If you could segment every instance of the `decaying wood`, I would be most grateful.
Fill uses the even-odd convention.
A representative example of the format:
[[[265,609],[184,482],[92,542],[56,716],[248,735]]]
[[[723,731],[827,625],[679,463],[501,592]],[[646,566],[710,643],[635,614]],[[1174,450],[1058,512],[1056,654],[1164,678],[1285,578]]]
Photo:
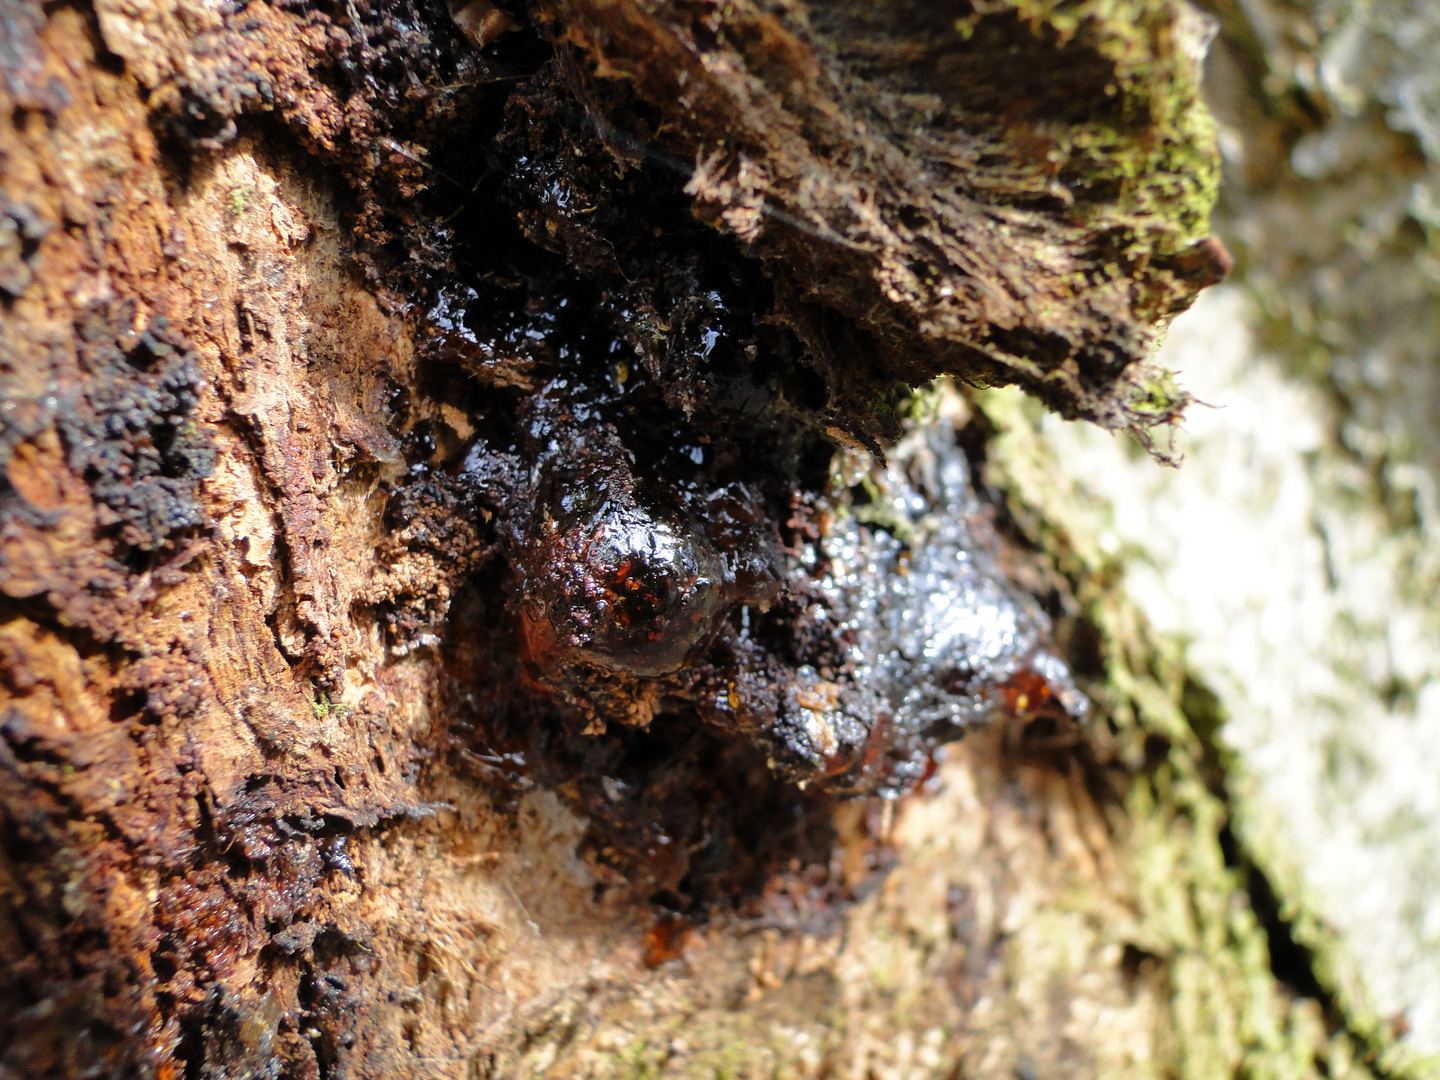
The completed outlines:
[[[803,803],[820,840],[756,867],[739,899],[679,918],[655,888],[669,880],[654,831],[644,874],[605,853],[620,833],[583,809],[586,777],[498,753],[469,722],[490,655],[448,629],[482,601],[494,555],[481,526],[420,482],[430,441],[461,446],[474,432],[417,352],[419,282],[453,270],[423,194],[459,182],[426,164],[436,145],[490,132],[513,84],[562,87],[608,157],[594,176],[679,164],[696,215],[739,238],[776,284],[776,318],[807,343],[831,393],[826,420],[865,441],[894,434],[894,385],[944,372],[1025,385],[1068,413],[1126,427],[1170,418],[1182,399],[1146,365],[1157,327],[1219,269],[1203,223],[1214,171],[1195,101],[1194,13],[1169,3],[920,5],[895,12],[912,36],[893,38],[879,6],[554,3],[526,14],[472,4],[457,24],[429,5],[214,5],[98,0],[93,7],[0,0],[0,459],[0,1071],[14,1076],[1217,1076],[1247,1060],[1356,1061],[1370,1052],[1325,1002],[1282,985],[1266,963],[1266,929],[1220,845],[1224,806],[1206,771],[1214,754],[1181,713],[1183,677],[1145,646],[1104,562],[1026,498],[1042,457],[1023,422],[981,399],[957,408],[989,460],[1039,584],[1063,599],[1058,638],[1101,706],[1087,728],[1063,740],[999,727],[952,749],[928,788],[899,802]],[[674,775],[715,800],[699,809],[764,848],[799,802],[772,782],[715,759]],[[538,201],[523,224],[584,268],[608,235]]]
[[[945,372],[998,384],[1018,382],[1062,413],[1140,432],[1178,417],[1187,400],[1150,361],[1162,326],[1228,268],[1228,254],[1204,229],[1217,178],[1208,116],[1193,108],[1209,26],[1186,4],[1073,5],[872,3],[694,5],[564,0],[545,13],[554,36],[579,54],[575,64],[607,135],[629,153],[665,151],[695,168],[686,185],[699,215],[732,232],[768,263],[797,319],[816,305],[850,319],[867,340],[853,352],[878,360],[888,374],[917,384]],[[840,385],[864,382],[864,362],[849,354],[827,374]],[[650,108],[626,109],[629,94]]]

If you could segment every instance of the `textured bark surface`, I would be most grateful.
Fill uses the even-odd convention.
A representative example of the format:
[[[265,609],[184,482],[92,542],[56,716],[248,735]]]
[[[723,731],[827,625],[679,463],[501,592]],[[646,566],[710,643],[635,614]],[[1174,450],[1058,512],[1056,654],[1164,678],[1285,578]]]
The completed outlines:
[[[0,458],[0,1073],[19,1076],[1071,1076],[1372,1075],[1384,1053],[1294,958],[1278,906],[1230,836],[1204,691],[1153,646],[1117,588],[1114,562],[1071,525],[1031,417],[1004,396],[934,391],[909,416],[956,425],[1016,580],[1045,603],[1059,648],[1098,707],[1080,726],[1024,711],[938,754],[934,776],[903,800],[842,800],[777,779],[752,741],[672,712],[649,728],[584,729],[516,658],[506,555],[486,504],[447,479],[549,361],[526,352],[454,359],[428,319],[451,277],[548,303],[586,295],[627,324],[616,333],[676,414],[705,416],[706,394],[749,371],[739,346],[717,375],[678,346],[710,328],[680,254],[715,257],[743,296],[774,296],[753,318],[792,344],[762,408],[850,447],[899,432],[902,386],[940,372],[1023,383],[1066,411],[1123,427],[1168,418],[1181,399],[1145,366],[1156,327],[1224,261],[1202,238],[1213,172],[1194,98],[1193,12],[1166,5],[961,4],[920,57],[844,7],[542,4],[531,18],[478,1],[454,13],[404,5],[27,4],[0,0]],[[498,285],[503,247],[527,244],[564,269]],[[982,93],[1012,64],[1022,66],[1026,94]],[[927,191],[942,167],[970,178],[949,197]],[[918,150],[920,113],[953,121]],[[802,475],[801,451],[756,487]],[[797,497],[786,543],[811,527]],[[652,220],[679,237],[646,247]]]

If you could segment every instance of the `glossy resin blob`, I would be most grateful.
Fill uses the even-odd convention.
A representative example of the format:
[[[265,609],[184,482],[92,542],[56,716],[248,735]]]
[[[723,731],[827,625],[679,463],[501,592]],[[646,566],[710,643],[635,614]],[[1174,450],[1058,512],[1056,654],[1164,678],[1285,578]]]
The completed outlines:
[[[896,795],[928,775],[935,746],[1003,715],[1055,714],[1079,720],[1088,706],[1050,642],[1050,621],[1033,598],[1006,579],[997,560],[1002,548],[988,510],[971,487],[969,466],[946,418],[917,425],[891,455],[887,468],[871,464],[860,489],[870,500],[858,506],[853,486],[816,543],[800,552],[800,565],[813,573],[816,616],[832,623],[836,639],[845,643],[842,662],[825,678],[808,664],[798,668],[795,691],[774,730],[789,750],[840,787]]]
[[[837,794],[900,795],[930,774],[936,747],[1000,716],[1080,719],[1087,705],[1050,640],[1050,621],[1037,600],[1010,579],[1003,566],[1024,559],[995,529],[993,506],[977,493],[950,415],[965,405],[952,388],[931,395],[954,406],[947,414],[907,420],[908,433],[884,458],[834,440],[787,397],[785,382],[798,376],[744,345],[745,326],[725,325],[730,308],[714,293],[694,337],[699,364],[721,357],[732,366],[728,393],[671,405],[665,374],[626,343],[626,314],[599,297],[588,307],[537,303],[532,286],[528,300],[510,306],[507,325],[493,325],[503,297],[468,304],[491,320],[484,326],[444,299],[431,314],[439,349],[473,373],[505,372],[507,405],[488,416],[489,437],[472,441],[456,478],[494,520],[508,598],[500,624],[511,633],[519,681],[561,718],[597,738],[613,724],[704,728],[754,743],[775,775]]]

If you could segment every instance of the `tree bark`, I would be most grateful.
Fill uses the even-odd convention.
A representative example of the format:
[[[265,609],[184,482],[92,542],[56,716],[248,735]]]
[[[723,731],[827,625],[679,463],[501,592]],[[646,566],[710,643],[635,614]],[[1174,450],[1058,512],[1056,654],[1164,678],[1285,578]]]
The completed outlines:
[[[0,0],[0,461],[0,1070],[4,1075],[208,1077],[1384,1075],[1388,1037],[1354,1020],[1291,938],[1277,897],[1232,834],[1212,697],[1148,632],[1093,538],[1072,530],[1035,413],[978,383],[1017,383],[1063,413],[1151,438],[1186,402],[1151,355],[1166,322],[1229,264],[1206,224],[1217,168],[1197,85],[1204,22],[1182,3],[907,6],[559,2],[520,7],[97,2],[92,6]],[[617,381],[642,380],[687,424],[742,382],[789,464],[740,451],[732,485],[798,492],[783,514],[769,494],[751,527],[800,550],[820,493],[853,511],[851,495],[804,473],[814,446],[870,470],[903,431],[955,425],[1012,586],[1044,605],[1053,643],[1095,706],[1081,721],[1018,707],[935,755],[934,774],[902,795],[811,783],[768,727],[701,720],[699,680],[747,674],[706,659],[663,677],[637,668],[579,682],[545,668],[516,593],[529,572],[520,480],[464,480],[537,396],[548,354],[480,349],[474,329],[504,321],[487,303],[513,296],[616,313]],[[695,358],[713,325],[778,356],[768,385],[743,347],[713,370]],[[779,645],[759,657],[778,701],[802,668]],[[904,405],[906,392],[940,374],[958,380]]]

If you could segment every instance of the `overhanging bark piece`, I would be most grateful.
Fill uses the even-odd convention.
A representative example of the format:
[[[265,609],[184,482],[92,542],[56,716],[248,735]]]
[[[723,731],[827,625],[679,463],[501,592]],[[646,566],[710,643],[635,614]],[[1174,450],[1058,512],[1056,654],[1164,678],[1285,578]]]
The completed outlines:
[[[884,376],[917,384],[944,372],[991,385],[1019,383],[1064,415],[1140,433],[1176,418],[1189,398],[1150,358],[1167,322],[1228,269],[1229,257],[1207,229],[1218,177],[1211,122],[1198,97],[1200,63],[1210,31],[1208,20],[1181,0],[982,0],[944,3],[660,2],[653,0],[555,0],[546,7],[553,38],[571,49],[573,77],[608,141],[622,154],[651,156],[686,171],[696,214],[738,237],[765,260],[796,328],[814,344],[836,312],[874,341]],[[887,431],[884,396],[874,393],[872,372],[851,370],[834,349],[817,349],[817,361],[837,388],[868,391],[871,417],[860,416],[861,433]]]

